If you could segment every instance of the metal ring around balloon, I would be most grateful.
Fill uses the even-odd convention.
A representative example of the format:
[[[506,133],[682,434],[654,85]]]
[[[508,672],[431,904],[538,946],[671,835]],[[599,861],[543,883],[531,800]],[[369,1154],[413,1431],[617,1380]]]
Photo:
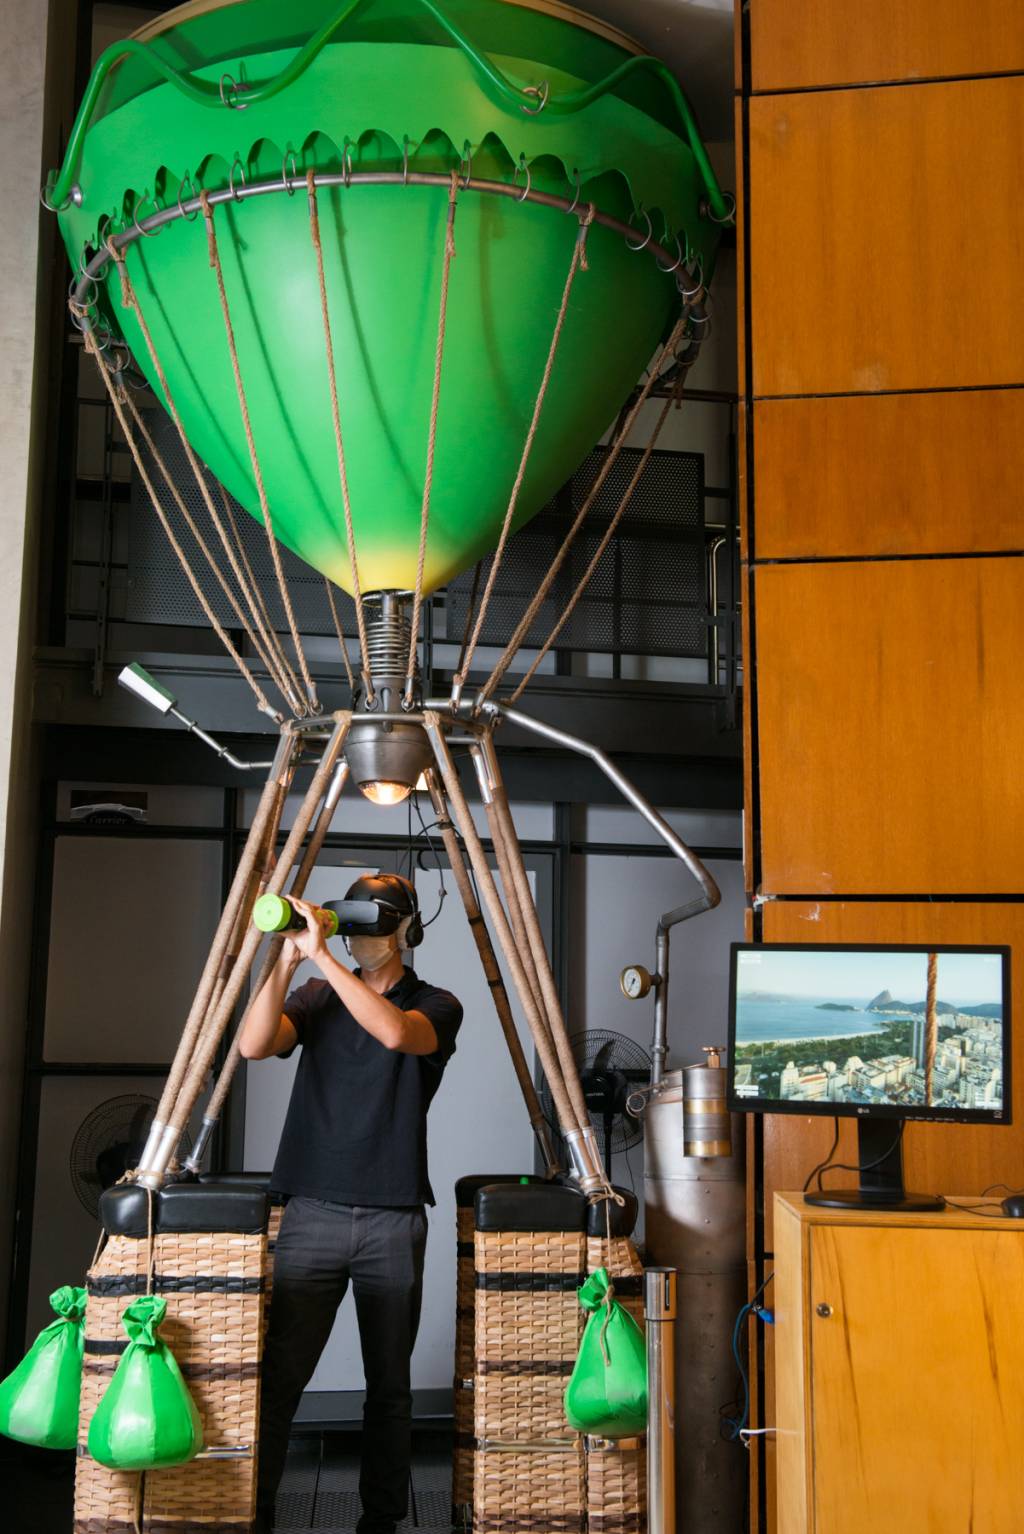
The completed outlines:
[[[351,171],[347,182],[343,172],[322,172],[313,177],[316,188],[330,188],[354,183],[384,186],[416,185],[450,189],[450,174],[407,171]],[[566,213],[574,212],[579,198],[571,199],[531,187],[525,190],[514,183],[468,177],[460,178],[460,189],[485,195],[512,198]],[[157,211],[113,236],[112,243],[118,252],[135,242],[139,236],[156,233],[170,223],[191,220],[191,216],[203,210],[198,196]],[[647,249],[662,271],[672,267],[673,253],[648,235],[638,246],[630,241],[634,227],[613,215],[596,210],[592,221],[625,239],[631,250]],[[236,185],[231,177],[227,187],[208,194],[207,203],[212,207],[229,202],[242,202],[250,198],[276,194],[287,190],[282,179]],[[72,302],[89,305],[96,301],[86,297],[91,286],[98,293],[98,282],[112,257],[104,243],[81,269],[71,292]],[[689,304],[703,289],[703,266],[698,257],[700,277],[697,287],[687,290],[679,280],[682,271],[676,273],[676,281],[684,301]]]
[[[565,211],[570,215],[575,214],[581,195],[581,180],[578,168],[574,166],[573,175],[575,186],[575,194],[571,204]]]
[[[403,185],[408,185],[409,167],[409,151],[410,141],[408,135],[403,135],[403,164],[402,169]]]
[[[351,140],[346,136],[342,150],[343,184],[347,190],[351,185],[353,170],[353,160],[351,150]]]
[[[197,195],[195,185],[189,172],[186,172],[185,176],[179,185],[179,190],[177,200],[177,205],[183,219],[187,222],[194,222],[198,214],[194,212],[191,215],[186,213],[182,205],[182,201],[184,190],[186,183],[190,187],[193,199]]]
[[[150,231],[140,225],[138,211],[147,201],[152,201],[156,209],[155,201],[147,191],[136,201],[133,222],[133,228],[137,231],[140,236],[147,238],[154,238],[159,230]]]
[[[658,263],[659,269],[668,275],[676,271],[684,263],[685,257],[683,248],[678,235],[674,236],[677,252],[677,258],[673,265],[665,268]]]
[[[521,102],[521,110],[528,115],[539,115],[547,105],[550,87],[548,81],[544,79],[539,86],[528,86],[523,88],[523,94],[537,98],[538,103],[534,108]]]
[[[298,173],[297,157],[294,151],[288,150],[282,160],[282,186],[289,196],[293,196],[296,188],[291,183],[291,178],[297,177]],[[291,170],[289,173],[289,161],[291,165]]]
[[[643,209],[638,209],[640,213],[646,221],[647,231],[645,238],[638,244],[633,244],[627,237],[626,242],[629,249],[633,251],[642,251],[650,245],[653,235],[653,225],[649,214]],[[627,227],[632,230],[635,213],[630,215]]]
[[[239,193],[235,186],[235,169],[237,166],[241,177],[241,185],[243,189],[247,184],[244,166],[239,155],[236,154],[229,171],[228,186],[229,192],[234,201],[240,200]]]
[[[700,212],[712,222],[719,225],[728,225],[734,221],[737,207],[736,195],[728,191],[723,191],[722,195],[730,204],[725,215],[721,217],[717,217],[711,212],[710,207],[707,203],[702,203]]]
[[[230,73],[225,72],[220,78],[219,87],[220,98],[223,105],[230,110],[246,110],[248,104],[238,101],[239,87],[238,83]],[[227,81],[229,94],[225,94],[225,81]]]
[[[529,194],[531,187],[531,177],[530,170],[524,155],[521,155],[519,164],[514,167],[513,174],[513,184],[517,185],[517,179],[520,173],[525,174],[525,183],[522,192],[516,199],[520,202],[525,201]]]
[[[472,156],[470,142],[466,140],[463,147],[463,155],[459,168],[462,188],[468,190],[472,181]],[[464,177],[461,176],[463,164],[466,168]]]

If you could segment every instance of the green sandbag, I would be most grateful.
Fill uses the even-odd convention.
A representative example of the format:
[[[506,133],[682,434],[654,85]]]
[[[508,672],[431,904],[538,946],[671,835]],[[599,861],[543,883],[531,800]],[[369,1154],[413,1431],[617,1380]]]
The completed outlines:
[[[88,1449],[93,1458],[110,1469],[139,1470],[176,1466],[190,1461],[204,1446],[201,1420],[171,1349],[155,1334],[166,1314],[166,1302],[162,1297],[150,1295],[132,1300],[121,1319],[130,1341],[93,1416],[88,1433]]]
[[[41,1331],[26,1356],[0,1386],[0,1434],[37,1447],[68,1450],[76,1446],[84,1343],[85,1288],[63,1286],[50,1295],[50,1303],[58,1318]]]
[[[578,1291],[580,1306],[589,1313],[575,1366],[564,1395],[566,1419],[576,1431],[610,1439],[629,1437],[643,1432],[647,1424],[647,1379],[645,1335],[632,1316],[614,1299],[614,1286],[603,1266],[593,1273]]]

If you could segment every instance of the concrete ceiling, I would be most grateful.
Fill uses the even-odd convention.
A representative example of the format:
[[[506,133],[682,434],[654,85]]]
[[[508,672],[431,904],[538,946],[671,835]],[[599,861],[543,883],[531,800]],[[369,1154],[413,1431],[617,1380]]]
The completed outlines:
[[[733,136],[733,50],[734,0],[569,0],[578,9],[613,24],[638,41],[650,53],[664,60],[679,78],[698,117],[704,137],[709,140],[731,140]]]

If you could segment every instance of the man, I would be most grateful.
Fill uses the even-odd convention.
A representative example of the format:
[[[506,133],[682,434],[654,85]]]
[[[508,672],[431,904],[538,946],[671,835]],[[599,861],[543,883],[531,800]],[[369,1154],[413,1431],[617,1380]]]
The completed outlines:
[[[410,1359],[418,1327],[427,1223],[424,1205],[434,1203],[427,1172],[426,1113],[454,1047],[463,1009],[453,995],[424,983],[403,963],[402,949],[416,946],[424,932],[412,883],[392,873],[358,879],[345,898],[375,902],[379,920],[348,935],[355,972],[330,953],[313,906],[293,899],[306,928],[287,933],[280,959],[246,1015],[239,1044],[246,1059],[287,1058],[298,1044],[302,1048],[271,1183],[287,1200],[275,1253],[272,1305],[263,1361],[256,1530],[270,1532],[292,1418],[327,1340],[350,1281],[353,1287],[366,1383],[358,1534],[390,1534],[406,1514],[411,1446]],[[316,965],[320,975],[288,994],[293,972],[304,958]]]

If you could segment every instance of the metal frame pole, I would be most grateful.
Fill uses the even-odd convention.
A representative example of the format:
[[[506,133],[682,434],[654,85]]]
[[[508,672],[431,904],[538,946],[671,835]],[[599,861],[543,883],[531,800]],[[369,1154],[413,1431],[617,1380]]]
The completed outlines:
[[[675,1377],[676,1275],[675,1268],[651,1267],[644,1272],[644,1301],[648,1378],[647,1487],[647,1534],[676,1534],[675,1435],[675,1407],[677,1383]]]

